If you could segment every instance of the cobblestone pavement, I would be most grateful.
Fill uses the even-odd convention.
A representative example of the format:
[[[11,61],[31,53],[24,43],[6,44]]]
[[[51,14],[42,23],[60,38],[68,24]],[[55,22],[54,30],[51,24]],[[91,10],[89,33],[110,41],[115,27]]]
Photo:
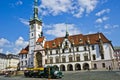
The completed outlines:
[[[120,71],[75,71],[77,72],[71,71],[73,72],[64,72],[64,77],[61,79],[49,79],[52,80],[120,80]],[[22,76],[8,77],[0,76],[0,80],[49,80],[47,79],[43,78],[45,79],[41,78],[25,78],[22,74]]]

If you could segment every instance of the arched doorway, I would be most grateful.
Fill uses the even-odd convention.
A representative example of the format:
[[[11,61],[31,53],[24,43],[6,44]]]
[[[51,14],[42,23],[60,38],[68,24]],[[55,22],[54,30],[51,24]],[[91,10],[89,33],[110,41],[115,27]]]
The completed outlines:
[[[75,63],[75,70],[81,70],[81,65],[77,63],[76,65]]]
[[[89,64],[88,63],[84,63],[83,66],[83,70],[89,70]]]
[[[68,72],[69,71],[73,71],[73,67],[72,64],[68,64],[67,67]]]
[[[37,66],[38,67],[42,67],[42,54],[39,52],[37,52],[36,54],[36,58],[37,62],[36,60],[37,64],[36,62]]]
[[[65,65],[60,65],[60,69],[61,71],[65,71]]]
[[[55,70],[59,70],[59,67],[56,65],[54,65]]]

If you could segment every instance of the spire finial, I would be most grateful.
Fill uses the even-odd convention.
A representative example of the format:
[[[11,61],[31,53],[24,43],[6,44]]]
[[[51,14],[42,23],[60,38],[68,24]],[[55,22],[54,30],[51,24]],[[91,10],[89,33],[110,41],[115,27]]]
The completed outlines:
[[[64,37],[68,37],[69,35],[67,27],[67,23],[66,26],[66,36]]]
[[[34,19],[38,19],[38,0],[34,0]]]

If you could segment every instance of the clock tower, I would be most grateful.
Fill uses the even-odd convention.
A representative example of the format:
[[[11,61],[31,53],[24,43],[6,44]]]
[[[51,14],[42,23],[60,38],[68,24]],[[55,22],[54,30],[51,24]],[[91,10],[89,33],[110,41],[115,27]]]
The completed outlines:
[[[42,27],[42,22],[38,17],[38,0],[34,0],[34,8],[33,17],[34,18],[30,19],[29,23],[30,27],[29,31],[30,29],[29,34],[29,53],[28,57],[29,55],[28,63],[28,67],[33,67],[34,63],[33,61],[34,55],[34,53],[36,42],[38,39],[38,38],[43,36]]]

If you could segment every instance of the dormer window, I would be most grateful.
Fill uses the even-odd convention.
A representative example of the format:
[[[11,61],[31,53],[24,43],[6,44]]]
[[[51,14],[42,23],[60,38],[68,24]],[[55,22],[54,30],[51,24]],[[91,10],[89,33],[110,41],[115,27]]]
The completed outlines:
[[[64,48],[68,48],[69,46],[68,47],[68,43],[69,42],[65,41],[65,45]]]
[[[79,43],[83,43],[83,40],[81,39],[80,38]]]
[[[52,45],[55,46],[56,45],[54,41]]]

